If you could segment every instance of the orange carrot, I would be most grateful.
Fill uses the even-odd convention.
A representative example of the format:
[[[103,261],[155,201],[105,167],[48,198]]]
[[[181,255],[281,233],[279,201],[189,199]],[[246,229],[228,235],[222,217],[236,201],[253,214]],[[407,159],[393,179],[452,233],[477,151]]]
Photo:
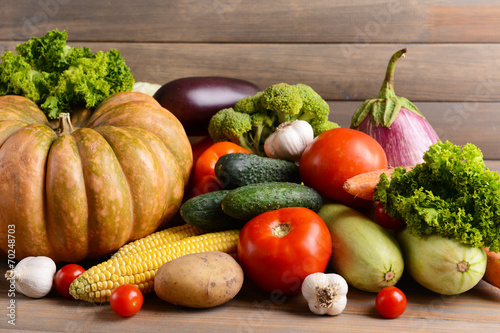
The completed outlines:
[[[487,258],[487,262],[486,271],[482,279],[495,286],[500,288],[500,253],[490,252],[488,248],[486,248]]]
[[[389,180],[394,169],[392,168],[388,168],[386,169],[380,169],[369,172],[363,173],[352,177],[346,180],[343,186],[343,189],[356,197],[369,200],[373,200],[373,196],[376,186],[380,179],[380,176],[385,173],[388,176]],[[406,167],[406,170],[410,170],[410,167]]]

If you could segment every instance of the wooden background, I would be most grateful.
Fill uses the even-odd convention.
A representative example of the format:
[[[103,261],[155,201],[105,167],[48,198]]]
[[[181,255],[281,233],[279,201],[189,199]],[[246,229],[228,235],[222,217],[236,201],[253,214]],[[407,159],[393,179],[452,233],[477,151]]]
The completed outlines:
[[[398,61],[396,72],[396,93],[413,101],[432,124],[442,139],[458,144],[474,143],[482,150],[490,168],[500,172],[500,147],[497,143],[500,124],[500,6],[499,1],[441,0],[301,0],[279,1],[249,0],[18,0],[4,2],[0,12],[0,53],[14,49],[16,44],[54,29],[67,30],[72,45],[87,45],[94,51],[116,48],[121,51],[137,80],[162,84],[181,77],[194,76],[229,76],[249,80],[264,88],[277,82],[304,83],[313,87],[331,106],[331,119],[348,128],[353,113],[363,100],[377,96],[389,59],[394,52],[404,47],[409,48],[406,57]],[[294,327],[304,333],[310,328],[316,331],[385,331],[389,330],[456,331],[476,330],[494,332],[500,325],[499,291],[483,282],[471,292],[453,297],[438,296],[414,286],[408,291],[409,307],[402,320],[383,321],[373,309],[374,295],[352,290],[345,314],[336,318],[314,317],[305,307],[304,300],[296,298],[291,302],[269,306],[267,296],[251,288],[243,290],[242,296],[222,308],[199,312],[167,306],[154,297],[145,305],[146,311],[128,321],[119,320],[108,307],[84,306],[54,297],[43,300],[30,300],[18,296],[18,325],[19,329],[57,331],[84,331],[83,325],[114,331],[166,330],[173,331],[218,330],[291,332]],[[3,310],[9,286],[3,281],[0,286]],[[0,313],[0,330],[7,327],[4,312]],[[234,325],[235,321],[251,321],[251,325]],[[2,263],[0,272],[3,276],[6,265]],[[29,311],[38,311],[33,318]]]
[[[263,88],[278,82],[310,84],[323,98],[331,102],[331,119],[348,127],[352,114],[362,101],[378,94],[390,56],[402,47],[408,47],[407,57],[398,61],[395,81],[396,93],[413,101],[433,125],[442,139],[458,144],[471,142],[479,146],[488,160],[500,160],[500,147],[496,144],[500,118],[498,114],[500,103],[500,8],[495,1],[438,0],[434,1],[370,0],[301,0],[279,1],[248,0],[106,1],[44,0],[34,1],[20,0],[3,7],[0,16],[0,51],[12,50],[16,44],[54,29],[67,30],[72,44],[89,46],[94,50],[119,48],[138,81],[148,81],[162,84],[181,77],[215,75],[237,77],[251,81]],[[500,166],[493,161],[489,166],[500,170]]]

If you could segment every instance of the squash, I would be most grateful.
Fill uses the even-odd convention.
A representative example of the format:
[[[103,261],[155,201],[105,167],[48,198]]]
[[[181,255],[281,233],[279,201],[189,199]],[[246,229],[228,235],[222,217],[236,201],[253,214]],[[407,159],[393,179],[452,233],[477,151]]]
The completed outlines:
[[[111,95],[93,110],[75,110],[71,115],[71,121],[66,113],[57,124],[48,120],[36,104],[24,97],[11,95],[0,96],[0,194],[0,250],[6,254],[14,252],[6,232],[14,230],[15,242],[15,257],[18,261],[28,256],[47,256],[58,262],[74,262],[89,258],[100,258],[113,252],[126,243],[145,236],[166,225],[178,211],[192,166],[192,154],[190,142],[181,124],[175,116],[149,95],[138,92],[122,92]]]

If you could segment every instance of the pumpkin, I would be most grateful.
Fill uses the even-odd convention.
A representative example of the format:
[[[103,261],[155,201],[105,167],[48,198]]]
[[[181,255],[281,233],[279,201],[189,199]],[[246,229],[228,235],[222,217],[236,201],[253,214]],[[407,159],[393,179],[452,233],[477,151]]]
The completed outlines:
[[[75,262],[87,258],[99,258],[114,252],[125,243],[143,237],[166,225],[178,211],[192,166],[192,154],[190,142],[181,124],[176,117],[150,96],[140,92],[123,92],[111,95],[92,111],[86,109],[74,111],[71,116],[63,115],[58,121],[49,121],[41,110],[30,100],[22,96],[7,95],[0,97],[0,203],[0,250],[6,254],[15,252],[15,258],[19,260],[28,256],[47,256],[58,262]],[[15,249],[9,241],[8,231],[15,236]]]

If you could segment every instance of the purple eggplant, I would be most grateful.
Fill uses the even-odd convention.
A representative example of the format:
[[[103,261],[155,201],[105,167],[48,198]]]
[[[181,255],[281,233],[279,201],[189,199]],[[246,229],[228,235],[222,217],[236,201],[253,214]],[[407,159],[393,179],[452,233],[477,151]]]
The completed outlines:
[[[377,98],[364,101],[354,114],[351,121],[351,127],[370,135],[380,143],[387,155],[389,167],[412,166],[423,162],[423,156],[430,146],[438,141],[439,137],[433,128],[416,106],[406,98],[397,96],[394,91],[394,74],[396,61],[405,55],[407,49],[402,49],[395,53],[390,59],[383,84]]]
[[[233,107],[236,102],[244,97],[251,96],[260,91],[259,87],[252,83],[244,80],[226,77],[219,77],[211,76],[207,77],[188,77],[174,80],[165,84],[154,94],[154,98],[165,108],[174,114],[183,125],[188,136],[203,136],[208,135],[208,124],[212,116],[217,112],[222,109]]]

